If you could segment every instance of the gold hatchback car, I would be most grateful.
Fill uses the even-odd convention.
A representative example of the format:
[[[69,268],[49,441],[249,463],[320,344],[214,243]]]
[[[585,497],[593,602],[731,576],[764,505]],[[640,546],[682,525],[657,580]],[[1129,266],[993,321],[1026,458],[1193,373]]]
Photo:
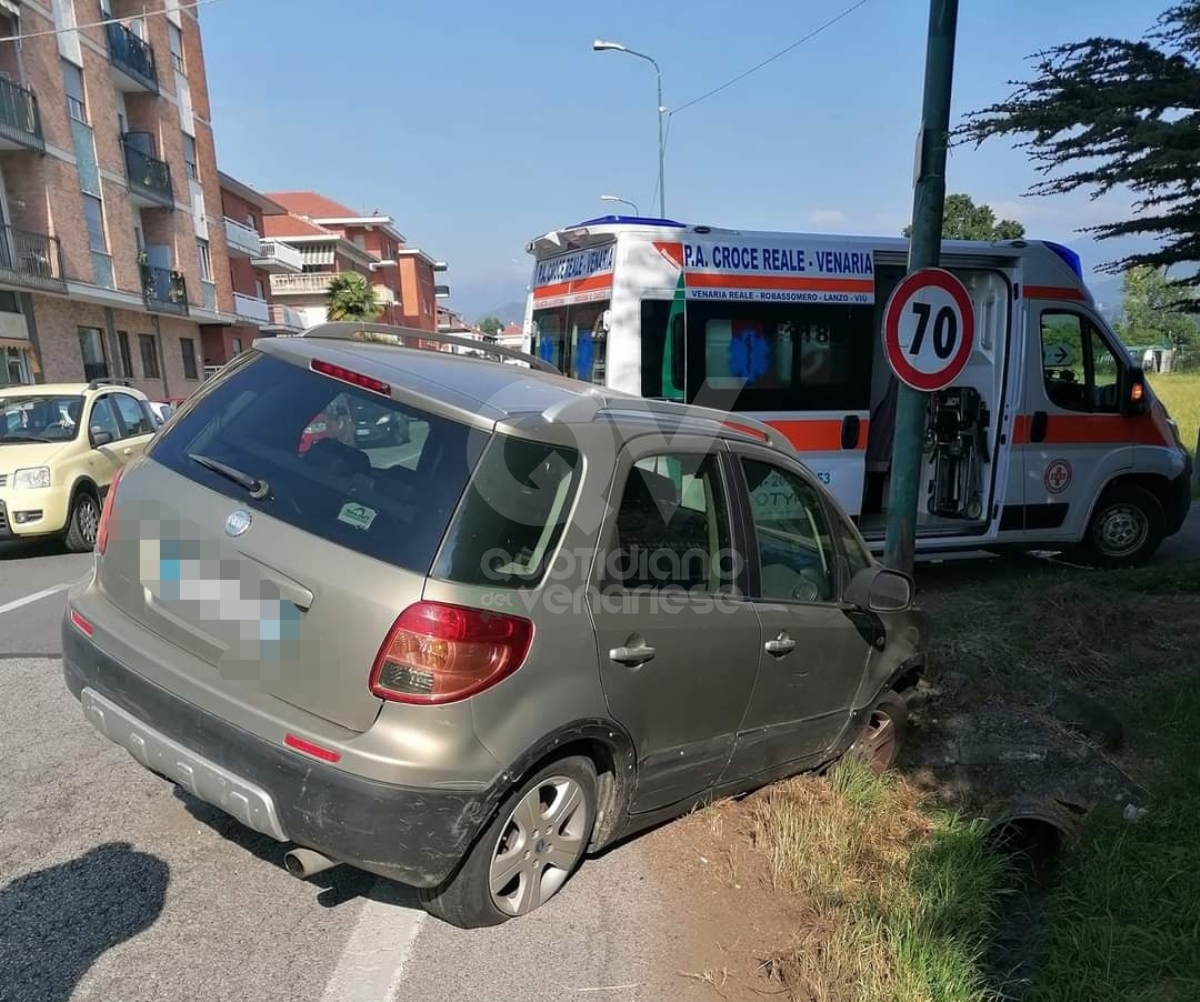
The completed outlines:
[[[159,424],[146,395],[118,380],[95,380],[86,384],[54,384],[0,387],[0,541],[61,534],[69,550],[87,552],[94,546],[103,499],[118,469],[145,449]]]

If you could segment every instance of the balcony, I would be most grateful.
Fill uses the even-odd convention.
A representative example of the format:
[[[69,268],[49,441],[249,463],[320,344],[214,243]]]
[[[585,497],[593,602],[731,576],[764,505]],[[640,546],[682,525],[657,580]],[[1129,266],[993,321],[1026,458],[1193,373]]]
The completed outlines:
[[[6,79],[0,78],[0,150],[32,150],[44,153],[45,147],[37,98],[33,92]]]
[[[173,209],[175,204],[170,167],[168,163],[152,155],[145,147],[149,146],[149,136],[145,133],[127,133],[120,138],[124,153],[130,198],[135,205],[141,208],[166,208]]]
[[[256,230],[225,216],[224,225],[229,257],[241,257],[258,258],[261,253],[261,243],[259,235]]]
[[[268,324],[263,325],[263,330],[271,333],[282,334],[296,334],[306,329],[307,325],[305,315],[297,309],[280,304],[270,304]]]
[[[435,286],[435,297],[438,299],[445,299],[450,297],[450,286],[447,284],[439,284]]]
[[[240,318],[249,320],[259,324],[267,324],[271,318],[270,307],[266,300],[253,296],[234,292],[233,296],[234,302],[234,312]]]
[[[383,305],[391,305],[397,303],[399,300],[394,290],[387,286],[382,284],[374,284],[373,289],[377,302]]]
[[[171,313],[181,315],[187,315],[189,311],[185,277],[180,273],[170,269],[143,264],[141,270],[144,299],[148,308],[153,312]]]
[[[65,293],[66,287],[58,238],[0,225],[0,282]]]
[[[148,92],[158,95],[159,87],[154,52],[150,45],[119,22],[110,22],[106,26],[109,53],[110,75],[116,89],[125,92]]]
[[[290,296],[323,297],[328,295],[328,287],[335,273],[331,272],[311,272],[295,274],[274,274],[270,276],[271,291],[273,296]]]
[[[301,252],[288,244],[263,238],[260,242],[260,251],[251,261],[252,267],[272,273],[298,273],[302,270],[303,264]]]

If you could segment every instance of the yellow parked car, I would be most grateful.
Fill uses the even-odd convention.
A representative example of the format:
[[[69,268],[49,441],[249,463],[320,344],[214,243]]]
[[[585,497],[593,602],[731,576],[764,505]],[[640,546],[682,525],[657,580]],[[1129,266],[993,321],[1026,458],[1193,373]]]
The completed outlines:
[[[145,449],[158,425],[146,395],[118,380],[95,380],[86,384],[55,384],[0,387],[0,540],[61,534],[70,550],[81,553],[93,549],[103,499],[118,469]]]

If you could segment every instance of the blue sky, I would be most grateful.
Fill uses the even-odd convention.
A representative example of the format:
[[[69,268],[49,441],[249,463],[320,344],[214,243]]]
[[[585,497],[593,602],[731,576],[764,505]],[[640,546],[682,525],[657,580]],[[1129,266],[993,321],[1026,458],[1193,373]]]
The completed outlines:
[[[615,192],[650,211],[657,167],[654,77],[650,65],[623,54],[591,52],[593,37],[611,38],[656,56],[664,72],[665,105],[673,109],[778,50],[849,6],[853,0],[699,0],[672,4],[648,0],[573,5],[417,0],[222,0],[200,10],[221,168],[262,189],[315,189],[355,207],[388,211],[412,243],[449,262],[453,302],[470,316],[523,295],[531,268],[523,246],[536,233],[608,211],[598,195]],[[923,71],[927,0],[875,0],[755,75],[674,117],[668,140],[667,215],[690,222],[753,228],[895,234],[908,220]],[[1037,49],[1094,34],[1139,35],[1151,24],[1161,4],[1141,0],[963,0],[960,16],[953,119],[1008,94],[1007,80],[1026,74],[1025,56]],[[994,140],[982,149],[955,149],[948,168],[949,190],[964,191],[1025,222],[1030,235],[1070,241],[1092,266],[1117,255],[1119,246],[1097,246],[1072,231],[1123,214],[1127,198],[1021,199],[1035,175],[1023,155]]]

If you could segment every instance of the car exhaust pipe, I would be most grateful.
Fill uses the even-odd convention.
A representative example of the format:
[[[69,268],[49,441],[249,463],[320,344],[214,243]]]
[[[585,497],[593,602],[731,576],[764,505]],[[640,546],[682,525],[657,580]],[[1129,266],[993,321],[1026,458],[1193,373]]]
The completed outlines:
[[[339,864],[338,862],[316,851],[305,848],[296,848],[285,853],[284,860],[285,867],[290,874],[299,879],[304,880]]]

